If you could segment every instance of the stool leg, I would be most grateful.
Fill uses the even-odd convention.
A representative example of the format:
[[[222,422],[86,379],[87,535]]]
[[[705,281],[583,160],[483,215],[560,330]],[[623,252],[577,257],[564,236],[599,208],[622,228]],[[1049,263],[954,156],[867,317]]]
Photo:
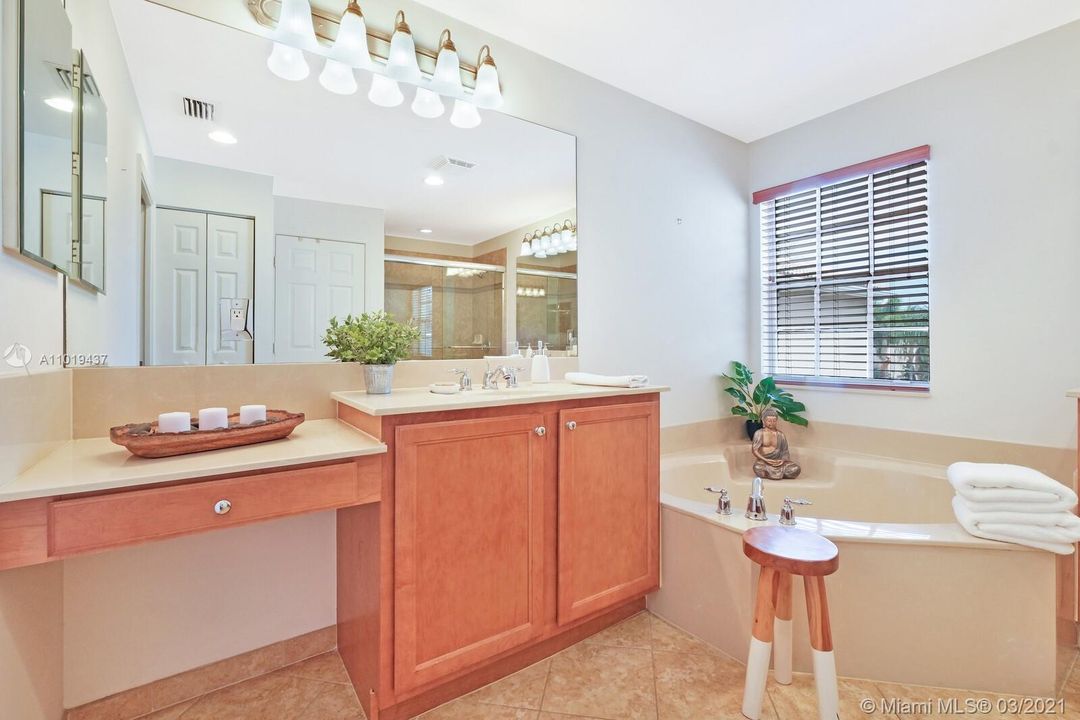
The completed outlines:
[[[839,703],[837,679],[824,577],[808,577],[804,578],[804,584],[813,658],[813,668],[817,693],[820,720],[837,720]]]
[[[756,596],[752,634],[748,656],[742,708],[742,714],[751,720],[759,720],[765,694],[773,636],[774,613],[775,615],[774,601],[778,576],[778,571],[764,566],[760,572]]]
[[[779,572],[776,587],[774,635],[774,676],[777,683],[785,685],[792,684],[792,579],[790,574],[786,572]]]

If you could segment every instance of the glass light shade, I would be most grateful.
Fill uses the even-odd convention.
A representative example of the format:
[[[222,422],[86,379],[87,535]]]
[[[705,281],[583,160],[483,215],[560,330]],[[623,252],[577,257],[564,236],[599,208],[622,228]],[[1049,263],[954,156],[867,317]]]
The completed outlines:
[[[354,5],[350,4],[349,9],[343,14],[335,42],[330,57],[337,61],[353,68],[364,69],[371,69],[372,65],[367,39],[366,24],[358,9],[353,10]]]
[[[450,120],[451,124],[458,128],[467,129],[474,128],[481,124],[482,119],[475,105],[467,101],[456,99],[454,102],[454,108]]]
[[[479,108],[488,109],[495,109],[501,106],[503,102],[496,66],[491,63],[483,62],[477,73],[475,90],[473,96],[473,101]]]
[[[532,255],[532,248],[529,239],[525,238],[521,245],[521,249],[520,256],[527,257]]]
[[[368,97],[371,102],[382,107],[395,107],[399,105],[404,101],[404,97],[396,81],[376,73],[372,75],[372,82]]]
[[[408,30],[406,25],[404,30],[399,26],[395,31],[391,39],[386,71],[389,78],[414,84],[420,83],[421,73],[417,62],[415,44],[412,34]]]
[[[431,82],[429,87],[434,92],[456,98],[462,94],[462,86],[460,68],[460,61],[456,50],[449,47],[443,47],[439,52]]]
[[[342,95],[350,95],[356,93],[358,86],[351,66],[328,57],[319,79],[320,84],[328,91]]]
[[[310,70],[303,53],[300,49],[275,41],[272,52],[267,61],[267,65],[271,72],[280,78],[291,81],[301,81],[308,77]]]
[[[444,114],[445,108],[443,103],[439,95],[424,87],[417,87],[415,98],[411,105],[412,111],[420,117],[430,119],[437,118]]]
[[[542,248],[534,250],[533,257],[539,259],[543,259],[549,256],[545,253]]]
[[[315,50],[318,46],[314,30],[311,9],[309,0],[282,0],[281,9],[277,26],[274,35],[275,41],[303,50]]]
[[[563,245],[567,246],[571,244],[572,232],[570,228],[569,224],[563,226],[564,227],[561,232],[561,238]]]
[[[544,233],[541,237],[541,247],[546,253],[551,254],[549,252],[552,248],[552,240],[551,236],[547,230],[545,229]]]

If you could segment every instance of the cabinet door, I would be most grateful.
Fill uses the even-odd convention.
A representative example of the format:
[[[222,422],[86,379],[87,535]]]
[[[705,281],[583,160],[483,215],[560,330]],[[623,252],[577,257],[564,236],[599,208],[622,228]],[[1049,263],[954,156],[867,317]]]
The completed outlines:
[[[560,411],[558,526],[558,621],[562,625],[654,590],[659,584],[659,438],[657,403],[638,403]]]
[[[545,437],[536,429],[544,424],[542,414],[526,415],[398,427],[395,437],[394,661],[396,689],[404,690],[425,684],[527,642],[539,635],[543,626],[543,478]]]

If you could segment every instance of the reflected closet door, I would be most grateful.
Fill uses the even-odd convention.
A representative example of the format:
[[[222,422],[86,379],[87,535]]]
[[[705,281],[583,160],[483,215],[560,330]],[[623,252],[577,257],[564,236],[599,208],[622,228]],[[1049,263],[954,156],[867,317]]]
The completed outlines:
[[[206,363],[207,295],[206,287],[207,247],[206,237],[207,217],[204,213],[159,209],[157,213],[157,230],[155,236],[153,264],[152,313],[153,318],[150,363],[157,365],[201,365]]]

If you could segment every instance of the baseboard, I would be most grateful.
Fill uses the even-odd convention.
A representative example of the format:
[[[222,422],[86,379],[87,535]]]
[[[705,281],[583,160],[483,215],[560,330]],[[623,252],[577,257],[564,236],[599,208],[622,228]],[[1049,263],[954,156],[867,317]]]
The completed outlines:
[[[275,671],[314,656],[334,650],[337,646],[337,629],[335,625],[271,644],[242,654],[187,671],[134,688],[67,710],[65,720],[131,720],[249,679]]]

